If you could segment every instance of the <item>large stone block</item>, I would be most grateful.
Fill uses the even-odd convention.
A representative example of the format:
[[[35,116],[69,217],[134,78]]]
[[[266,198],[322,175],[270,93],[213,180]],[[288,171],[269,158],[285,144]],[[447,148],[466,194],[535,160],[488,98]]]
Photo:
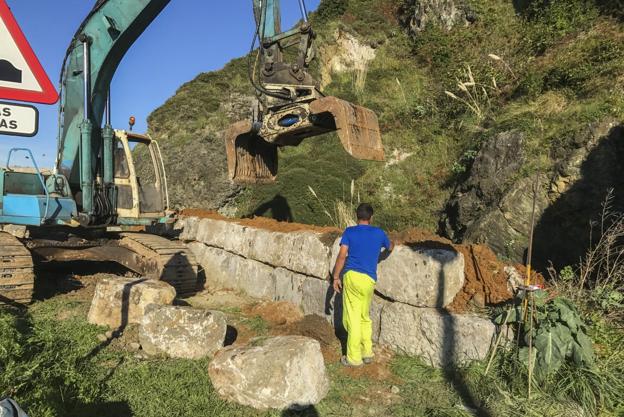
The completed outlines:
[[[314,314],[330,319],[330,316],[332,308],[332,301],[333,291],[328,280],[322,280],[315,278],[308,278],[304,280],[302,288],[303,290],[303,295],[301,307],[305,315]]]
[[[206,279],[205,288],[222,288],[239,289],[239,283],[237,282],[239,257],[221,249],[207,246],[200,242],[190,242],[187,245],[196,258],[203,270]]]
[[[397,246],[391,255],[379,264],[378,273],[379,278],[376,290],[385,296],[394,300],[415,306],[424,307],[445,307],[452,302],[457,293],[462,289],[465,281],[464,270],[464,259],[462,254],[456,251],[450,246],[446,248],[436,248]]]
[[[303,286],[304,282],[307,278],[306,276],[293,272],[283,268],[276,268],[273,273],[275,284],[275,289],[274,300],[279,301],[287,301],[301,307],[303,300]]]
[[[186,241],[192,241],[196,240],[198,229],[200,219],[196,217],[184,217],[178,219],[174,228],[181,231],[180,235],[180,239]]]
[[[210,288],[226,288],[244,292],[252,297],[267,299],[273,299],[275,294],[275,268],[260,262],[245,258],[222,249],[211,247],[199,242],[190,242],[188,246],[202,267],[206,278],[205,287]]]
[[[473,315],[451,314],[430,308],[419,308],[395,302],[385,305],[381,314],[381,330],[379,342],[406,353],[419,356],[432,365],[438,367],[454,363],[462,363],[467,361],[485,359],[496,334],[496,327],[490,320]]]
[[[267,299],[273,299],[275,294],[275,285],[274,268],[268,265],[252,260],[243,258],[239,258],[238,262],[237,275],[237,280],[239,289],[254,298]]]
[[[319,342],[311,338],[300,336],[282,336],[261,340],[257,340],[244,347],[226,347],[217,353],[209,366],[209,375],[216,390],[223,398],[259,409],[276,409],[301,408],[319,403],[328,393],[329,383]]]
[[[97,283],[88,316],[88,321],[93,324],[108,326],[114,329],[134,323],[140,323],[146,308],[149,304],[171,304],[176,296],[175,288],[162,281],[111,276],[102,279]]]
[[[439,243],[437,247],[432,247],[415,245],[411,246],[397,245],[394,250],[389,256],[378,263],[376,291],[389,299],[420,307],[445,307],[451,303],[456,295],[463,287],[465,280],[463,255],[455,250],[452,246]],[[336,239],[332,249],[332,267],[337,257],[339,248],[339,239]]]
[[[139,329],[139,340],[144,351],[151,355],[163,355],[175,358],[197,359],[212,355],[223,347],[227,327],[225,315],[221,312],[184,307],[152,304],[146,308],[146,313],[142,319]]]
[[[280,232],[273,232],[260,229],[248,229],[248,237],[255,243],[248,245],[249,249],[248,257],[272,265],[285,268],[302,274],[323,279],[329,275],[329,257],[331,248],[322,234],[309,231],[302,231],[286,233]]]
[[[191,231],[182,235],[187,240],[197,240],[209,246],[220,248],[232,253],[276,267],[282,267],[302,274],[324,278],[329,274],[330,238],[325,234],[308,231],[293,232],[287,233],[255,228],[221,220],[209,219],[202,219],[198,222],[196,234],[194,232],[195,224],[192,220],[187,224]],[[188,239],[192,235],[196,239]]]

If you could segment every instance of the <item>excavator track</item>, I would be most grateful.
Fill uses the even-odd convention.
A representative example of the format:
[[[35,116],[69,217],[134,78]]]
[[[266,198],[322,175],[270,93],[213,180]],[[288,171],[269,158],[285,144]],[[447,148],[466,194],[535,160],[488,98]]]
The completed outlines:
[[[0,232],[0,304],[11,304],[15,303],[26,304],[31,302],[34,288],[34,274],[32,257],[30,252],[17,238],[10,234],[5,232]]]
[[[165,281],[174,287],[179,295],[183,295],[198,291],[198,264],[192,252],[180,241],[172,241],[160,236],[143,233],[120,233],[119,246],[127,248],[140,255],[144,264],[147,277],[153,279]]]

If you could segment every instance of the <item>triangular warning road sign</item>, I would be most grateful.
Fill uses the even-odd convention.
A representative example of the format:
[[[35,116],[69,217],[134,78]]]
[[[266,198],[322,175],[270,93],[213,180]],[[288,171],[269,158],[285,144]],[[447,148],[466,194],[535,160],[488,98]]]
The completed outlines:
[[[56,90],[36,56],[16,21],[5,0],[0,0],[0,99],[4,99],[47,104],[54,104],[58,99],[58,94]]]

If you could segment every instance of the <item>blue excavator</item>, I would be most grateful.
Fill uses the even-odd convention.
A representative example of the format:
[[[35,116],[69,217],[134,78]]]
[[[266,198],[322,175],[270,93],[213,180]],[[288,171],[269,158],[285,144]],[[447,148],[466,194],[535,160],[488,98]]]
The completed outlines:
[[[158,143],[147,135],[114,129],[111,124],[110,84],[119,64],[133,43],[168,4],[171,0],[97,0],[93,8],[76,32],[68,48],[62,68],[59,116],[58,151],[55,167],[51,172],[41,172],[30,150],[19,148],[10,150],[5,168],[0,168],[0,225],[4,225],[0,235],[0,303],[27,303],[31,301],[35,284],[34,262],[83,261],[114,261],[143,276],[168,282],[182,295],[195,291],[198,285],[196,260],[181,242],[144,232],[130,231],[175,221],[175,212],[170,209],[166,174]],[[301,21],[290,30],[281,31],[280,0],[253,0],[255,22],[254,39],[249,57],[249,80],[257,95],[251,118],[233,124],[224,134],[229,176],[233,181],[241,183],[267,183],[276,179],[278,147],[297,146],[306,138],[335,131],[346,151],[357,159],[384,160],[384,155],[377,118],[373,111],[336,98],[324,96],[308,69],[314,55],[314,34],[303,0],[298,0],[302,15]],[[32,162],[32,168],[12,167],[11,158],[22,151]],[[10,233],[9,225],[27,226],[27,234]],[[285,55],[294,56],[292,62],[286,62]]]

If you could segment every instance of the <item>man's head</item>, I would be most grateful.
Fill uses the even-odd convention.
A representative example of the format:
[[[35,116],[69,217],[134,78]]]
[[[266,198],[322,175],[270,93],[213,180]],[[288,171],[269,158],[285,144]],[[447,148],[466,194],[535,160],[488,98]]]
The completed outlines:
[[[356,210],[356,214],[358,222],[370,222],[372,217],[374,213],[373,207],[370,204],[366,203],[361,203],[357,208]]]

